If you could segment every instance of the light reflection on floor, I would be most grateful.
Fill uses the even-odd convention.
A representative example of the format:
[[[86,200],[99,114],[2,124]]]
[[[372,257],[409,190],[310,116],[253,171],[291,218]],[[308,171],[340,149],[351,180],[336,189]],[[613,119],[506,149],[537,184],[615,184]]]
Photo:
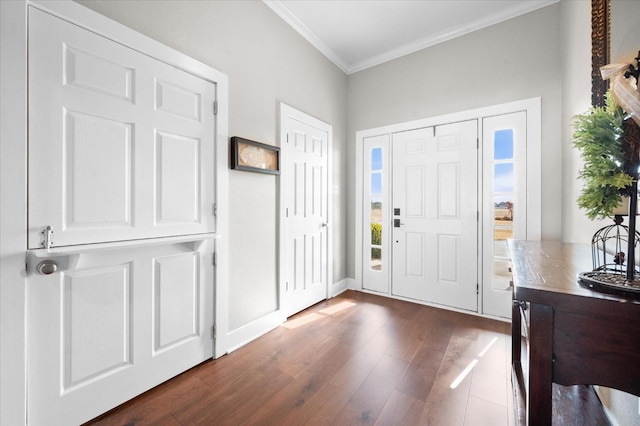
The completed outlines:
[[[467,366],[452,382],[450,386],[451,389],[455,389],[473,369],[478,363],[480,358],[482,358],[488,351],[491,347],[499,339],[495,336],[487,345],[478,355],[478,357],[472,360]]]
[[[328,315],[331,315],[338,312],[356,305],[356,303],[352,302],[345,301],[329,307],[328,307],[324,309],[320,310],[320,312]]]
[[[281,326],[289,329],[293,329],[298,327],[312,322],[318,319],[324,318],[326,314],[327,315],[331,315],[349,308],[356,305],[356,303],[352,302],[345,301],[340,303],[330,306],[319,311],[322,315],[315,313],[310,313],[305,315],[285,322]]]

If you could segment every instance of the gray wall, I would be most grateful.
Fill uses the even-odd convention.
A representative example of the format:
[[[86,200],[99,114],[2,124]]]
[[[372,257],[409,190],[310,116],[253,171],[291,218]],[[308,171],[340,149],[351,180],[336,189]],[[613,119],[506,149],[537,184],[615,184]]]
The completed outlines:
[[[451,113],[538,96],[542,97],[542,210],[543,214],[542,235],[544,239],[561,239],[561,128],[560,111],[562,102],[561,97],[560,5],[556,4],[426,49],[404,57],[349,76],[348,118],[348,164],[355,164],[355,132],[359,130]],[[349,276],[354,277],[354,215],[354,197],[350,197],[348,203]],[[349,194],[355,194],[355,178],[353,169],[348,168]]]
[[[229,78],[229,134],[278,145],[278,106],[281,101],[333,125],[333,223],[334,259],[333,282],[346,278],[345,177],[344,150],[346,129],[346,102],[347,76],[301,37],[260,1],[141,1],[81,1],[80,3],[110,18],[201,61],[227,74]],[[277,309],[277,177],[245,172],[230,171],[229,292],[230,331]]]

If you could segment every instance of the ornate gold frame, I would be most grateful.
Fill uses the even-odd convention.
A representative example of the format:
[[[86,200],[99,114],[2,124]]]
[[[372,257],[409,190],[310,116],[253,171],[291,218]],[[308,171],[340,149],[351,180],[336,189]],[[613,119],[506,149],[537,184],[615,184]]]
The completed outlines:
[[[592,69],[591,73],[592,81],[592,106],[603,106],[605,103],[605,95],[609,85],[608,81],[603,80],[600,73],[600,67],[610,62],[610,0],[591,0],[592,12]]]

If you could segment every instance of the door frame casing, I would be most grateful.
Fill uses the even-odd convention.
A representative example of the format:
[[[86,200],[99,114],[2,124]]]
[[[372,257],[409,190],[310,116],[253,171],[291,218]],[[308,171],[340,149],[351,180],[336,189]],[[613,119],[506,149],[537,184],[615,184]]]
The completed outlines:
[[[352,289],[367,292],[363,287],[363,226],[364,220],[363,197],[363,183],[364,157],[363,152],[364,138],[422,128],[475,119],[479,119],[479,139],[482,135],[482,118],[522,111],[527,111],[527,237],[530,240],[540,240],[542,220],[541,213],[541,97],[535,97],[486,107],[417,120],[357,131],[355,143],[356,147],[355,194],[355,215],[354,219],[355,227],[354,257],[355,261],[355,279],[352,283]],[[481,247],[478,247],[479,263],[478,277],[480,288],[479,294],[482,295],[482,257]],[[479,204],[479,230],[478,241],[482,241],[484,217],[483,210]],[[482,162],[480,152],[478,173],[481,178],[483,171]],[[483,314],[482,298],[479,298],[478,313]],[[479,181],[479,192],[483,184]],[[388,297],[403,298],[392,296],[390,291]],[[427,302],[419,302],[428,305],[432,305]]]
[[[218,111],[216,119],[216,164],[215,185],[217,209],[215,250],[217,254],[214,278],[216,338],[214,346],[214,358],[227,353],[228,307],[228,235],[228,173],[227,169],[228,147],[228,77],[211,67],[108,18],[77,3],[69,1],[23,0],[19,1],[0,2],[0,26],[2,33],[0,39],[1,70],[0,75],[0,114],[2,122],[0,138],[0,203],[2,210],[0,225],[0,369],[0,424],[26,424],[27,389],[26,352],[26,288],[25,255],[27,247],[27,96],[27,16],[29,7],[34,7],[80,26],[128,47],[216,84]]]
[[[333,290],[333,252],[332,247],[333,243],[332,230],[333,218],[332,211],[333,207],[332,198],[332,133],[333,126],[293,107],[281,102],[279,109],[279,126],[281,157],[281,170],[288,170],[284,165],[287,160],[287,146],[286,142],[287,134],[285,123],[286,117],[291,117],[308,125],[319,129],[327,133],[327,183],[326,187],[327,195],[327,249],[326,282],[326,299],[335,296]],[[285,294],[285,271],[287,267],[284,242],[286,238],[287,227],[285,223],[285,206],[288,201],[288,195],[283,192],[283,180],[289,177],[281,173],[278,188],[278,215],[279,219],[278,230],[279,238],[278,246],[279,278],[278,307],[283,316],[282,321],[286,320],[286,310],[284,306]]]

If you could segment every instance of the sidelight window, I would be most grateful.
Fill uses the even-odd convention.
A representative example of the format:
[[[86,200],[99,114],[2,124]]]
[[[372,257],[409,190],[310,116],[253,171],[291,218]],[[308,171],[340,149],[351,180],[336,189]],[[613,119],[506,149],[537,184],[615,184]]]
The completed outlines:
[[[515,192],[516,187],[514,173],[515,162],[514,155],[514,138],[513,129],[495,130],[493,141],[493,192],[492,196],[493,202],[493,208],[494,270],[493,288],[504,289],[508,287],[510,278],[509,267],[509,253],[506,240],[513,237],[514,232],[514,221],[517,216],[517,208]]]
[[[378,147],[370,150],[370,157],[371,183],[369,196],[370,202],[370,227],[371,231],[370,236],[370,260],[369,267],[373,270],[382,270],[382,219],[383,199],[382,195],[383,185],[383,169],[382,148]]]

